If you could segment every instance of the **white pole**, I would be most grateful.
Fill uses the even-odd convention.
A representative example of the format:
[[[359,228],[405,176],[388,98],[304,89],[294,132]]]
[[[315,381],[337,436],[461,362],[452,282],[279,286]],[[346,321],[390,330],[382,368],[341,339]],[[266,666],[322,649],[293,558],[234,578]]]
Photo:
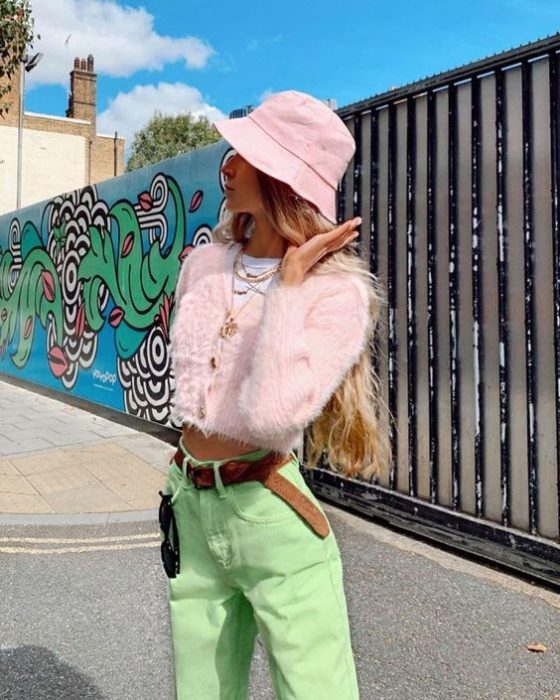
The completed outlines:
[[[22,147],[23,125],[24,94],[25,84],[25,65],[23,61],[20,64],[20,91],[19,108],[18,131],[18,151],[17,174],[17,196],[16,209],[20,210],[21,206],[22,173]]]

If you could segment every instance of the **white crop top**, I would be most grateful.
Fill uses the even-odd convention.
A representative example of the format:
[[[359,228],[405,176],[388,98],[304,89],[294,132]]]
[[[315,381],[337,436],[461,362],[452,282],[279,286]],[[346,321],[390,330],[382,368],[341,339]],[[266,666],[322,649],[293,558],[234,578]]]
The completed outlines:
[[[282,257],[255,257],[247,254],[243,254],[242,258],[247,271],[254,274],[259,274],[271,268],[282,260]],[[233,294],[233,308],[236,309],[242,305],[258,292],[251,290],[248,283],[234,275],[233,281],[235,290],[241,290],[248,289],[247,294]],[[230,286],[229,287],[231,295],[231,278],[233,275],[233,261],[242,244],[235,244],[230,247],[227,252],[227,268]],[[258,284],[258,290],[264,294],[271,284],[276,287],[279,283],[279,272],[274,276]]]

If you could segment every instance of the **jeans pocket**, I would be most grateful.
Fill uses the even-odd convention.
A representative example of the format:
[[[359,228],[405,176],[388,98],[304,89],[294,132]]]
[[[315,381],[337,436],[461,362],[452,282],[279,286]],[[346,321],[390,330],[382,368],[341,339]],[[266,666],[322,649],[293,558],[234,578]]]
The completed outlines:
[[[229,502],[236,515],[243,520],[253,523],[268,524],[282,523],[290,519],[300,517],[298,513],[281,497],[258,480],[253,480],[244,482],[228,484],[226,491]],[[291,461],[281,467],[278,472],[300,490],[305,487],[304,479],[299,470],[299,464],[295,456]]]

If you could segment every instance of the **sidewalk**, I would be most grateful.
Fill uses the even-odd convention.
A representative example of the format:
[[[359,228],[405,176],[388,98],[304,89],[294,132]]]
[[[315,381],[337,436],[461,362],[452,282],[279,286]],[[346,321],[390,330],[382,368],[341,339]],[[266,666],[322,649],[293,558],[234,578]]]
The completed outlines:
[[[83,524],[119,521],[156,519],[160,500],[158,492],[164,485],[170,458],[175,450],[173,446],[156,438],[97,416],[67,404],[0,381],[0,524]]]

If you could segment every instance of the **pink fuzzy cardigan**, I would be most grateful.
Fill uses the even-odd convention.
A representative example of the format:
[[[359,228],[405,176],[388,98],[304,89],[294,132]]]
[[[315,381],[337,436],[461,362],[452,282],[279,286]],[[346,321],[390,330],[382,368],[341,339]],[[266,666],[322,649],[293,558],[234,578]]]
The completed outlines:
[[[361,278],[344,273],[308,274],[300,286],[271,285],[264,294],[251,299],[236,319],[238,330],[232,337],[222,338],[219,333],[231,301],[231,271],[226,257],[227,247],[241,244],[209,243],[196,247],[182,263],[177,286],[175,314],[170,333],[175,385],[171,417],[177,425],[187,422],[195,425],[207,435],[211,433],[285,453],[302,445],[304,428],[318,416],[346,373],[357,360],[368,341],[369,316],[367,291]]]

